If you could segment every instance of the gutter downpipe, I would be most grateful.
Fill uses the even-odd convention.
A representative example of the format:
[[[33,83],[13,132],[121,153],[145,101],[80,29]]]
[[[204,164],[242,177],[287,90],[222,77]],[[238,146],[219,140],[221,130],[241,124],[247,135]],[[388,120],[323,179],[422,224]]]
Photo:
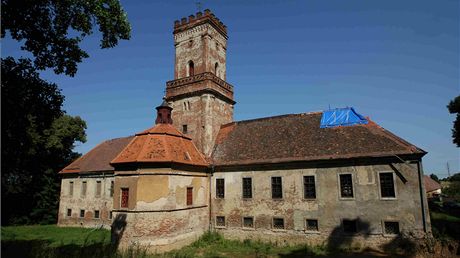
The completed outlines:
[[[426,216],[425,203],[424,192],[422,180],[423,180],[423,168],[420,160],[417,163],[418,176],[419,182],[419,187],[421,203],[422,215],[423,225],[423,229],[426,234],[427,232],[427,227]]]
[[[211,170],[209,176],[209,226],[208,231],[211,232],[212,228],[212,201],[211,197],[212,193],[212,176],[215,171],[215,166],[213,165],[210,166]]]

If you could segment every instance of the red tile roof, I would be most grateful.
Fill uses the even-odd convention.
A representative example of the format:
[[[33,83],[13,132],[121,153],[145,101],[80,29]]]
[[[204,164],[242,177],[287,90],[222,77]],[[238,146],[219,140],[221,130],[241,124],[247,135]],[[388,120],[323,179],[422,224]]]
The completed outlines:
[[[292,114],[231,123],[222,126],[217,138],[212,157],[214,165],[219,166],[277,163],[282,162],[323,160],[366,157],[376,157],[413,154],[423,156],[426,152],[398,137],[371,121],[368,124],[330,128],[320,128],[321,112],[314,113]]]
[[[128,163],[174,163],[198,166],[207,167],[208,163],[193,143],[190,138],[181,133],[170,124],[158,124],[153,127],[140,133],[136,134],[135,138],[112,160],[111,164],[114,165]]]
[[[427,192],[431,192],[436,190],[441,189],[441,185],[430,177],[426,175],[424,175],[424,181],[425,191]]]
[[[133,135],[128,137],[118,138],[110,140],[105,141],[98,145],[87,153],[79,158],[63,169],[59,173],[63,174],[74,173],[97,172],[109,171],[113,171],[114,169],[109,163],[121,150],[127,146],[130,141],[135,137]]]

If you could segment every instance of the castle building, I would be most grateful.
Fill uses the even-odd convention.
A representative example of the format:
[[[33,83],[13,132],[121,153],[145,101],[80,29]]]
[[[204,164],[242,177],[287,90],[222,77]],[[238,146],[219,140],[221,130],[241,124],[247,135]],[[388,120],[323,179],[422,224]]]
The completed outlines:
[[[155,251],[166,251],[187,245],[209,230],[215,230],[230,238],[243,239],[255,239],[283,243],[331,244],[356,242],[366,246],[381,247],[402,234],[416,238],[430,234],[431,229],[423,183],[422,158],[426,152],[384,129],[368,118],[363,117],[351,108],[269,117],[244,121],[233,121],[233,86],[226,82],[227,27],[208,9],[174,23],[175,67],[174,80],[166,82],[166,97],[157,110],[156,125],[132,136],[105,141],[60,171],[62,178],[58,226],[110,227],[115,240],[122,249],[135,243]]]

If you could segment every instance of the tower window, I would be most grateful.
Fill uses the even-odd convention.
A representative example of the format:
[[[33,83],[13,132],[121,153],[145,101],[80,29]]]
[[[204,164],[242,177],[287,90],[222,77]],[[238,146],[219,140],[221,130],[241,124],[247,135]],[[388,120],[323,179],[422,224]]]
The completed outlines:
[[[216,179],[216,197],[219,198],[224,198],[225,194],[225,182],[223,178],[220,178]]]
[[[193,188],[191,187],[187,187],[186,203],[188,206],[193,205]]]
[[[129,188],[121,188],[120,205],[121,208],[128,208],[129,200]]]
[[[218,64],[216,61],[215,65],[214,73],[217,77],[218,75]]]
[[[193,61],[189,61],[188,64],[188,76],[194,76],[194,65]]]
[[[188,132],[188,127],[185,123],[185,125],[182,125],[182,128],[183,134],[187,134]]]

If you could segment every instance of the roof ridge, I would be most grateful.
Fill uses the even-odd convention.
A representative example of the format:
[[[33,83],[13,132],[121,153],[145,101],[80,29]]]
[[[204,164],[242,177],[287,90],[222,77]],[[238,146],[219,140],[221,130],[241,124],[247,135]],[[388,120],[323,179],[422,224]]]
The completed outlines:
[[[233,124],[248,123],[265,120],[274,119],[283,117],[296,116],[311,115],[316,114],[320,114],[324,112],[322,111],[314,111],[312,112],[296,113],[277,115],[273,116],[265,117],[250,119],[245,120],[235,121],[225,124],[221,125],[221,128],[229,126]]]

